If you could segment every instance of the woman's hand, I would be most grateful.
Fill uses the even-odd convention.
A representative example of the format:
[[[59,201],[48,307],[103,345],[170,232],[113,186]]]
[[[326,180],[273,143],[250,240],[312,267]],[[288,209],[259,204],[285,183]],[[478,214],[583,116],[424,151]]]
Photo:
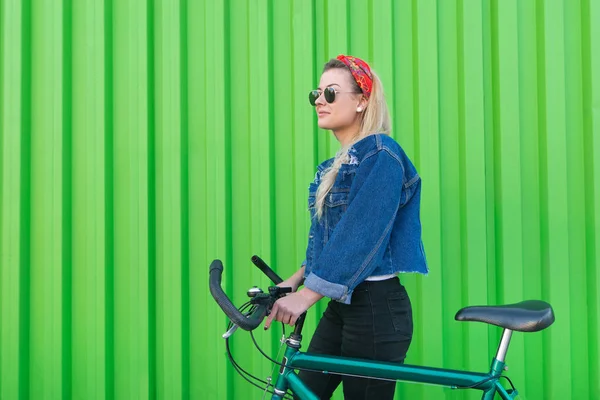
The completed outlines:
[[[276,285],[279,287],[290,287],[292,288],[292,292],[296,292],[300,284],[303,280],[305,268],[305,266],[303,266],[290,277],[287,279]]]
[[[303,313],[320,299],[324,296],[307,288],[304,288],[298,292],[293,293],[281,298],[275,302],[265,324],[264,328],[265,330],[269,328],[273,320],[279,321],[292,326]]]
[[[280,283],[276,285],[279,287],[290,287],[292,290],[292,292],[296,292],[301,281],[297,279],[293,276]]]

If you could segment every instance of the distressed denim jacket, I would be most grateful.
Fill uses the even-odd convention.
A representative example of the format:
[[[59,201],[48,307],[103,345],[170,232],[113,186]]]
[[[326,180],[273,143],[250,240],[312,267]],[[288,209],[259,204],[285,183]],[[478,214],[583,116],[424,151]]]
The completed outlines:
[[[341,166],[334,184],[326,198],[322,217],[317,219],[315,207],[315,197],[323,172],[332,165],[332,158],[319,165],[314,181],[309,187],[308,204],[311,216],[311,224],[305,262],[305,286],[325,296],[346,304],[350,304],[353,290],[369,276],[385,275],[401,272],[414,272],[426,274],[428,270],[421,237],[420,208],[420,178],[413,165],[397,142],[387,135],[378,134],[367,136],[353,145],[349,150],[350,162]]]

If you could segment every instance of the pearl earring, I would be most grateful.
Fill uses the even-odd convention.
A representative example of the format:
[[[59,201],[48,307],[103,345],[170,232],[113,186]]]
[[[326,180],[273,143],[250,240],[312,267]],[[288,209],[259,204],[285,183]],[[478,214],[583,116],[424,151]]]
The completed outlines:
[[[362,110],[361,106],[360,108],[359,106],[357,109],[357,112],[361,112]]]

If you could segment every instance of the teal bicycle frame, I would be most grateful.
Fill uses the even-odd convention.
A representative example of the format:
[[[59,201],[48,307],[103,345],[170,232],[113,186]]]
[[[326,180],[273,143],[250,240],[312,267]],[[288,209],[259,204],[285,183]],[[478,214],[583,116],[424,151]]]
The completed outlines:
[[[516,398],[518,394],[517,390],[506,389],[500,384],[499,379],[505,365],[504,361],[512,332],[509,328],[504,330],[497,353],[492,362],[489,373],[483,373],[392,363],[306,353],[299,351],[302,326],[303,320],[286,340],[287,347],[274,386],[273,400],[283,399],[285,394],[289,388],[301,400],[315,400],[319,399],[302,381],[294,370],[303,368],[329,373],[376,378],[395,381],[413,382],[439,385],[457,389],[462,388],[477,389],[483,391],[482,400],[492,400],[496,392],[505,400]]]
[[[505,368],[505,359],[513,331],[532,332],[544,329],[554,323],[554,314],[551,306],[543,301],[533,300],[514,304],[501,306],[465,307],[456,314],[455,319],[462,321],[479,321],[493,324],[504,328],[496,355],[492,360],[489,372],[483,373],[438,368],[306,353],[300,351],[305,313],[295,322],[294,330],[285,341],[286,349],[273,389],[273,400],[285,399],[288,390],[302,400],[315,400],[319,398],[308,388],[295,371],[304,369],[327,374],[336,374],[395,381],[411,382],[438,385],[456,389],[471,389],[482,390],[482,400],[492,400],[497,392],[503,400],[513,399],[519,394],[510,381],[511,390],[504,388],[499,381]],[[234,325],[223,337],[227,338],[239,327],[248,331],[255,329],[262,321],[268,310],[268,306],[291,290],[290,288],[269,287],[269,294],[262,294],[262,290],[255,287],[248,291],[248,295],[254,299],[250,302],[257,307],[248,314],[243,314],[233,305],[220,286],[223,267],[219,260],[214,260],[210,268],[210,287],[212,295]],[[251,259],[274,283],[283,282],[259,257],[255,256]]]

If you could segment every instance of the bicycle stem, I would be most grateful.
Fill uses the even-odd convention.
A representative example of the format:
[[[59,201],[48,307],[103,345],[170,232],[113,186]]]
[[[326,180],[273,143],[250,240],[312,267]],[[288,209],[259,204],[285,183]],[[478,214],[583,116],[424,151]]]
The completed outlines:
[[[289,346],[297,350],[301,348],[302,332],[303,326],[306,315],[305,311],[298,319],[294,327],[294,331],[290,335],[286,342]]]

